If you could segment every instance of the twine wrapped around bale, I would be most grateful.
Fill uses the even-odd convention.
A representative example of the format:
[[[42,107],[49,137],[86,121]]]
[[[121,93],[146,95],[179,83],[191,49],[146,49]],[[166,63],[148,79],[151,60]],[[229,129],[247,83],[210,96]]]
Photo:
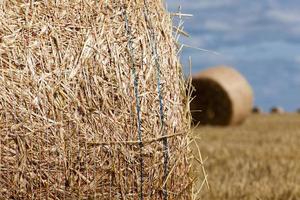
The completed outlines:
[[[195,124],[199,123],[203,125],[207,124],[218,125],[233,125],[242,123],[251,112],[253,105],[253,93],[251,87],[242,75],[231,67],[220,66],[218,67],[212,67],[197,74],[192,77],[192,85],[194,86],[195,90],[192,95],[193,99],[191,102],[191,109],[193,120]]]
[[[190,199],[188,168],[187,134],[190,126],[185,85],[180,64],[177,58],[177,46],[172,34],[172,24],[170,16],[166,11],[161,0],[147,1],[130,1],[126,0],[114,1],[58,1],[50,0],[46,1],[0,1],[0,143],[0,199]]]

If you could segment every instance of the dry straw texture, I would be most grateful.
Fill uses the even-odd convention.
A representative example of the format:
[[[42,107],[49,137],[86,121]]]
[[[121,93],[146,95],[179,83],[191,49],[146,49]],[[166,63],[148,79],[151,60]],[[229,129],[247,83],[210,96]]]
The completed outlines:
[[[253,105],[253,93],[251,87],[242,75],[231,67],[220,66],[207,69],[192,77],[192,85],[196,88],[192,95],[194,98],[191,103],[191,108],[193,119],[195,123],[219,125],[233,125],[242,123],[251,112]]]
[[[189,167],[187,155],[187,132],[189,128],[188,106],[186,106],[185,85],[177,55],[176,41],[173,39],[171,17],[165,10],[161,0],[147,1],[106,1],[68,0],[56,1],[52,0],[30,1],[0,1],[0,137],[0,199],[143,199],[189,199],[189,182],[188,173]]]

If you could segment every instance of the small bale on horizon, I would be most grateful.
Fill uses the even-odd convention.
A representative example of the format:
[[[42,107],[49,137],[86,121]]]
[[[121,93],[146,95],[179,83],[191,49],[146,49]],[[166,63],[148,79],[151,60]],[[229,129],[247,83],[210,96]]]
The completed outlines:
[[[283,108],[281,107],[275,106],[271,108],[270,113],[273,114],[284,114],[285,112]]]
[[[263,111],[260,107],[256,106],[254,108],[253,106],[252,113],[255,114],[259,114],[263,113]]]

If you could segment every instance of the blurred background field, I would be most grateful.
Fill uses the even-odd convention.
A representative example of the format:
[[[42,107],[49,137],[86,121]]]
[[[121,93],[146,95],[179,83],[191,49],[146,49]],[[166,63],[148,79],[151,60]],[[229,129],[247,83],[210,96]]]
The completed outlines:
[[[205,185],[197,198],[199,199],[242,200],[296,200],[300,199],[300,114],[279,114],[275,115],[263,114],[253,114],[242,126],[228,127],[202,127],[194,129],[193,134],[201,150],[202,156],[208,177],[210,191]],[[193,175],[200,176],[199,187],[202,182],[203,176],[202,169],[199,163],[195,160]],[[195,154],[197,152],[195,144],[192,148]]]

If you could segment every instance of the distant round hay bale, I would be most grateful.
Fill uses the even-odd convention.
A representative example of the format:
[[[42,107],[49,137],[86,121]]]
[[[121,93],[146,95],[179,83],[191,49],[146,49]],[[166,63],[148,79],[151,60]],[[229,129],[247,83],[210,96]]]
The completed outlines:
[[[275,106],[271,108],[270,113],[273,114],[283,114],[285,112],[283,108],[281,107]]]
[[[257,114],[261,114],[263,112],[261,108],[257,106],[255,106],[254,108],[253,106],[252,113]]]
[[[300,108],[295,111],[300,114]]]
[[[193,99],[190,105],[193,121],[195,123],[217,125],[235,125],[243,122],[251,112],[253,105],[253,92],[248,82],[241,74],[231,67],[221,66],[209,68],[192,77],[192,84],[195,88],[195,90],[192,94]]]

